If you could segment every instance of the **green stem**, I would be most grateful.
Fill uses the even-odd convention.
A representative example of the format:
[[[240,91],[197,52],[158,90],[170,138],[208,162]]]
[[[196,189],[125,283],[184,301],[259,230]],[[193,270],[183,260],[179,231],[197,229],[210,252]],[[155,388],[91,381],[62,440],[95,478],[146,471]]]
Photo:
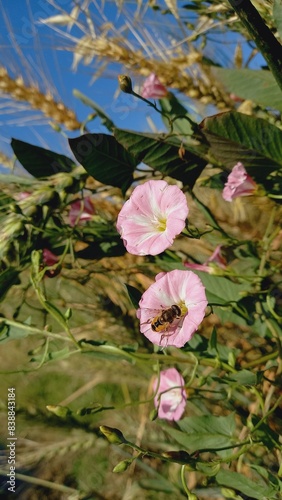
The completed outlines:
[[[260,357],[257,359],[244,364],[243,366],[242,364],[242,368],[246,369],[255,367],[261,365],[265,364],[269,360],[277,358],[278,354],[279,356],[279,351],[275,351],[271,353],[264,356]]]
[[[48,330],[41,329],[34,327],[30,326],[30,325],[11,320],[5,318],[0,321],[0,325],[5,324],[25,331],[30,335],[43,335],[43,336],[59,340],[67,341],[72,342],[72,340],[60,334],[56,333],[49,332]]]
[[[254,433],[261,425],[261,424],[265,422],[268,418],[275,410],[280,404],[282,400],[282,396],[280,396],[277,400],[275,404],[273,406],[259,421],[253,428],[251,432]]]
[[[227,463],[231,462],[235,460],[247,452],[252,447],[252,443],[248,442],[247,444],[241,444],[242,448],[235,453],[217,461],[220,463]],[[235,446],[234,447],[235,449]]]
[[[173,127],[173,123],[170,117],[164,112],[157,107],[155,103],[153,103],[140,95],[136,93],[133,90],[129,93],[132,95],[137,98],[141,100],[151,107],[160,114],[168,120],[171,131],[172,132]]]
[[[223,236],[229,240],[233,239],[219,226],[219,225],[211,212],[206,206],[204,203],[199,200],[195,194],[191,191],[190,193],[193,199],[198,206],[202,211],[213,229],[219,231],[222,235]]]
[[[256,44],[261,53],[265,59],[279,86],[282,90],[282,46],[272,33],[265,23],[258,12],[249,0],[229,0],[230,5],[231,5],[241,21]]]
[[[193,495],[189,489],[188,489],[185,478],[185,472],[186,466],[184,465],[182,465],[181,470],[181,479],[182,485],[184,490],[187,495],[187,499],[190,500],[198,500],[198,498],[194,493]]]

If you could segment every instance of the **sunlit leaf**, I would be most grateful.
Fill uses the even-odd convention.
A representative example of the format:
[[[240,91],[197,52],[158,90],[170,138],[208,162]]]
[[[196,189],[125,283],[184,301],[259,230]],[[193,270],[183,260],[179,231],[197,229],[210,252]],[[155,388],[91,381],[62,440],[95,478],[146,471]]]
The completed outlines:
[[[234,413],[227,416],[216,416],[208,415],[193,417],[188,417],[178,422],[179,430],[171,428],[169,432],[172,437],[183,446],[188,449],[190,453],[199,450],[218,450],[233,445],[235,441],[234,433],[236,428]]]
[[[228,376],[228,380],[237,382],[238,384],[243,385],[248,385],[252,386],[257,384],[258,380],[257,377],[257,373],[254,373],[248,370],[242,369],[242,370],[236,373],[234,373]]]
[[[271,107],[282,112],[282,107],[281,90],[271,72],[266,70],[253,70],[246,68],[235,69],[221,68],[213,68],[213,73],[218,80],[222,83],[228,92],[232,93],[241,98],[250,100],[264,107]]]
[[[231,170],[238,161],[242,162],[247,169],[249,174],[258,182],[264,183],[270,173],[282,168],[282,130],[264,120],[236,112],[226,112],[206,118],[201,125],[203,133],[210,144],[210,153],[223,164],[226,169]]]
[[[185,146],[185,151],[181,155],[179,151],[180,143],[178,145],[171,139],[163,138],[155,134],[143,134],[119,129],[115,129],[114,134],[116,138],[126,149],[132,155],[140,162],[144,163],[153,169],[183,182],[183,184],[192,188],[204,168],[206,164],[206,160],[200,155],[195,148]]]

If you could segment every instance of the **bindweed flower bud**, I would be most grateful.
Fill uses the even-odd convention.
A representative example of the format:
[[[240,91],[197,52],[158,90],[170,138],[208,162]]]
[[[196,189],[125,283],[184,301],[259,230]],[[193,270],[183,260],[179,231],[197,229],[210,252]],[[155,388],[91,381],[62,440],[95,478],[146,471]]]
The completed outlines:
[[[58,405],[48,405],[47,404],[46,409],[57,416],[61,418],[64,418],[71,414],[71,412],[68,407],[66,407]]]
[[[199,500],[199,499],[195,494],[191,493],[190,492],[188,499],[191,500]]]
[[[149,418],[152,422],[153,421],[158,417],[158,408],[154,408],[150,413]]]
[[[119,86],[122,92],[126,93],[131,94],[133,90],[132,87],[132,82],[130,77],[126,75],[120,75],[118,76]]]
[[[123,435],[121,431],[115,428],[113,428],[106,426],[100,426],[100,430],[108,440],[110,443],[114,444],[118,444],[127,443],[127,442]]]
[[[114,467],[113,471],[114,473],[118,473],[126,471],[127,469],[131,464],[134,459],[127,459],[120,462]]]

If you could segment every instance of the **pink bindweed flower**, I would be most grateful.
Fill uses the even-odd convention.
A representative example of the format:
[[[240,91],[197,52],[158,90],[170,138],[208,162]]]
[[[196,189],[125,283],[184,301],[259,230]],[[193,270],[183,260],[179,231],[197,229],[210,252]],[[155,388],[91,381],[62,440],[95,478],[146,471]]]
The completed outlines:
[[[42,252],[43,258],[43,263],[47,266],[52,266],[56,264],[59,260],[59,257],[49,250],[50,249],[44,248]]]
[[[218,245],[215,249],[213,253],[207,260],[207,261],[202,264],[193,263],[185,262],[184,264],[187,268],[205,272],[207,272],[211,274],[215,273],[215,266],[224,269],[226,269],[226,259],[222,256],[221,251],[221,245]]]
[[[60,258],[48,249],[44,248],[42,251],[42,257],[43,262],[42,263],[42,267],[46,266],[50,267],[54,266],[54,268],[45,270],[45,276],[49,278],[53,278],[57,276],[60,272],[61,270],[61,266],[59,265],[55,265],[59,262]]]
[[[95,210],[92,201],[90,197],[87,197],[82,200],[79,200],[81,199],[75,201],[70,205],[69,216],[70,226],[74,226],[77,224],[91,220],[92,220],[92,216],[95,212]]]
[[[249,196],[253,194],[257,189],[257,185],[251,177],[246,171],[243,164],[239,161],[233,168],[230,174],[229,174],[222,193],[223,199],[230,202],[234,199],[241,196]]]
[[[160,82],[159,78],[153,73],[148,77],[146,78],[144,82],[143,87],[141,94],[142,97],[148,99],[160,99],[167,96],[168,92],[164,85]]]
[[[157,390],[154,400],[155,407],[158,411],[158,417],[164,419],[178,421],[185,411],[187,396],[185,389],[185,381],[179,372],[174,368],[170,368],[160,372],[159,387],[158,384],[158,379],[154,380],[153,387],[154,392]]]
[[[174,238],[185,228],[185,221],[189,211],[186,198],[183,192],[175,185],[168,185],[164,180],[151,180],[135,188],[131,196],[124,205],[119,214],[117,221],[117,229],[121,236],[128,252],[137,255],[158,255],[172,245]]]
[[[204,318],[207,301],[204,287],[199,277],[191,271],[181,270],[174,270],[166,273],[160,273],[156,276],[155,281],[142,295],[136,315],[140,321],[140,331],[154,344],[164,347],[169,346],[182,347],[190,340]]]
[[[27,198],[32,194],[28,192],[19,192],[14,195],[14,199],[17,201],[21,201]]]

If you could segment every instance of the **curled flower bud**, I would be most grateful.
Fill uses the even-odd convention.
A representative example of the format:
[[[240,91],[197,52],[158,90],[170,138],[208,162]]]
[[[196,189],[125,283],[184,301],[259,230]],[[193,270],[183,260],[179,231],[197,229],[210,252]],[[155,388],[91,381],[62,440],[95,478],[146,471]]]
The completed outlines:
[[[122,92],[126,93],[131,94],[133,90],[132,87],[132,82],[130,77],[126,75],[119,75],[118,78],[120,88]]]
[[[108,440],[111,443],[115,444],[119,444],[126,443],[127,442],[123,435],[121,431],[115,428],[113,428],[106,426],[100,426],[100,430]]]
[[[114,473],[118,473],[126,471],[127,469],[131,464],[133,460],[131,459],[127,459],[120,462],[114,467],[113,471]]]
[[[61,406],[59,405],[48,405],[47,404],[46,409],[54,414],[59,417],[64,418],[71,414],[71,412],[68,407]]]

